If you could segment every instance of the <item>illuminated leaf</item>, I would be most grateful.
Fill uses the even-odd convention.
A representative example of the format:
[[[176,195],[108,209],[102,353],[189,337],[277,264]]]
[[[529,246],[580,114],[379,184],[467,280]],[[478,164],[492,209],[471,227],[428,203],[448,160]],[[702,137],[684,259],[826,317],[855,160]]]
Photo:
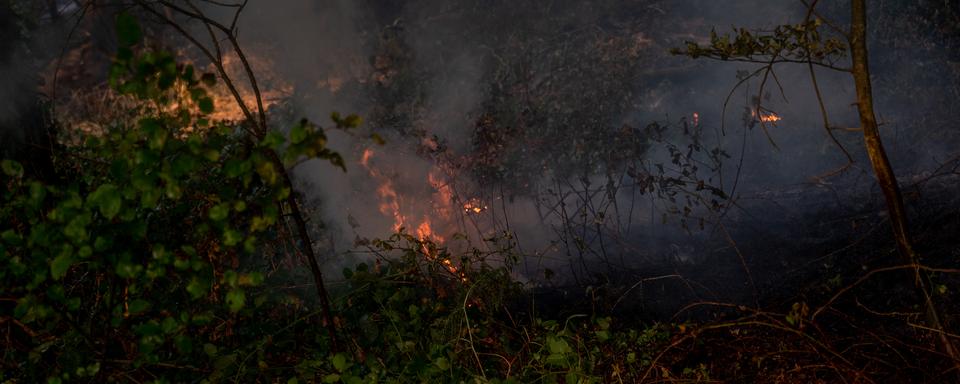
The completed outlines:
[[[289,135],[290,137],[290,142],[294,144],[298,144],[308,137],[308,130],[303,121],[301,123],[294,126],[291,130]]]

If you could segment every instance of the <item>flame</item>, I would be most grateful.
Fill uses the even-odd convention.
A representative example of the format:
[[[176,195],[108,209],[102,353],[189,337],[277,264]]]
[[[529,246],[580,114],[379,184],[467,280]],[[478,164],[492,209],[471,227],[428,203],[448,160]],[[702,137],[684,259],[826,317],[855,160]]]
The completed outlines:
[[[439,257],[435,249],[427,244],[429,243],[441,245],[446,239],[434,230],[431,215],[423,215],[421,220],[414,225],[402,211],[403,199],[401,195],[397,193],[393,180],[379,171],[371,162],[375,155],[374,151],[369,148],[364,150],[361,156],[360,163],[368,172],[370,176],[379,182],[377,193],[380,201],[378,209],[382,214],[393,219],[393,231],[398,232],[403,228],[415,228],[414,233],[421,246],[423,255],[427,260],[438,261]],[[445,181],[440,170],[435,168],[428,173],[427,182],[434,190],[431,208],[442,221],[449,221],[454,191],[449,183]],[[465,276],[449,259],[443,259],[439,261],[447,271],[464,281],[468,281]],[[407,210],[411,209],[408,205]]]
[[[393,231],[399,231],[404,225],[405,219],[400,212],[400,203],[398,195],[393,187],[392,181],[386,180],[378,187],[377,192],[381,201],[379,209],[382,214],[394,217]]]
[[[775,114],[771,113],[769,114],[761,114],[760,119],[761,121],[768,122],[776,122],[782,120],[782,118]]]
[[[372,150],[368,148],[369,149],[365,149],[363,153],[361,158],[361,162],[360,162],[363,167],[369,170],[370,170],[369,162],[370,158],[374,155]]]
[[[759,121],[764,122],[775,123],[782,120],[780,116],[775,113],[767,111],[759,111]],[[757,111],[751,111],[751,115],[756,118],[758,115]]]
[[[247,62],[257,77],[260,94],[260,100],[265,112],[287,99],[294,91],[293,85],[279,76],[274,70],[275,64],[267,55],[250,52],[247,56]],[[199,72],[204,72],[215,74],[218,81],[212,86],[207,87],[208,95],[214,102],[214,112],[207,117],[214,121],[244,121],[246,117],[236,98],[223,79],[215,65],[211,63],[204,66],[198,66],[191,57],[186,50],[180,50],[177,54],[185,64],[194,65]],[[242,61],[234,54],[225,54],[222,58],[223,69],[231,80],[243,103],[252,114],[258,114],[256,93],[246,79],[246,69]],[[182,100],[185,101],[185,107],[194,107],[187,90],[184,86],[179,92]],[[170,108],[175,111],[180,105],[174,104]]]
[[[417,238],[423,241],[431,240],[438,243],[441,243],[445,240],[442,236],[435,234],[431,226],[431,222],[429,218],[425,216],[422,221],[418,226],[416,230]]]
[[[463,204],[463,209],[465,213],[469,214],[473,213],[474,214],[478,214],[488,209],[488,206],[483,204],[478,198],[472,198],[468,200]]]

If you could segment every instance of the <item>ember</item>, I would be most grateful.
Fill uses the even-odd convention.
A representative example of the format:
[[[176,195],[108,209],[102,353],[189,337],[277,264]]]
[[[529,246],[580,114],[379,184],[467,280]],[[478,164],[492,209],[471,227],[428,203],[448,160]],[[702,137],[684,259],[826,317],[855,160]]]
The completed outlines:
[[[465,213],[469,214],[473,213],[474,214],[478,214],[488,209],[488,206],[484,205],[478,198],[471,198],[463,204],[463,209]]]
[[[769,111],[760,111],[759,114],[759,121],[764,122],[775,123],[783,119],[777,114]],[[755,119],[758,115],[757,111],[751,111],[751,114]]]

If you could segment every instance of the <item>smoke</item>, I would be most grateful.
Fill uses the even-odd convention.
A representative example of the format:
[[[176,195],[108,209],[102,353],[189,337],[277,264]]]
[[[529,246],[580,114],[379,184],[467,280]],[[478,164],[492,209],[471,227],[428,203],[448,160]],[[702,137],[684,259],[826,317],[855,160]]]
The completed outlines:
[[[255,62],[262,90],[280,99],[270,112],[279,127],[303,117],[326,125],[332,112],[361,114],[366,122],[356,131],[329,130],[329,146],[345,156],[348,173],[318,161],[302,164],[294,171],[323,226],[323,248],[330,270],[355,261],[355,239],[389,236],[400,224],[411,234],[428,222],[435,237],[449,240],[454,232],[466,234],[473,245],[484,247],[482,239],[506,232],[516,234],[517,250],[525,255],[522,272],[537,281],[546,269],[563,272],[558,280],[588,281],[600,275],[628,274],[644,268],[710,268],[735,272],[726,282],[744,278],[741,264],[717,225],[725,222],[736,241],[750,243],[795,230],[809,205],[791,201],[798,193],[823,207],[839,207],[833,201],[873,193],[854,106],[855,95],[849,74],[814,68],[821,96],[836,142],[824,129],[818,97],[806,65],[781,65],[764,81],[757,77],[736,87],[744,75],[759,68],[754,64],[704,61],[669,55],[669,48],[683,47],[686,41],[707,42],[713,27],[721,34],[737,27],[762,30],[802,20],[806,12],[801,2],[640,0],[517,2],[495,0],[339,1],[289,0],[281,5],[250,1],[237,20],[239,42]],[[960,14],[955,8],[883,3],[872,7],[871,45],[878,105],[893,161],[902,173],[926,169],[950,153],[960,138],[951,114],[959,89],[955,29],[941,27]],[[209,5],[203,10],[223,24],[232,24],[235,8]],[[822,13],[844,28],[846,3],[825,5]],[[758,124],[755,114],[756,96],[780,121]],[[856,164],[837,175],[830,174],[848,162],[842,145]],[[736,206],[724,206],[729,196],[737,200]],[[372,134],[387,140],[379,146]],[[195,24],[196,36],[207,32]],[[11,71],[26,67],[14,62]]]
[[[665,165],[669,174],[696,162],[709,162],[708,150],[716,148],[730,155],[716,170],[701,164],[692,177],[749,200],[767,191],[807,184],[847,164],[838,142],[858,165],[826,182],[837,184],[862,183],[868,173],[859,134],[852,130],[835,130],[836,143],[825,131],[809,68],[803,65],[778,66],[759,95],[760,79],[750,80],[731,93],[743,72],[757,69],[753,64],[693,61],[667,53],[687,41],[705,42],[714,26],[721,34],[733,26],[760,29],[803,20],[803,4],[747,1],[723,2],[604,1],[587,4],[574,1],[516,3],[493,1],[422,1],[407,2],[289,1],[282,8],[252,1],[239,20],[240,40],[252,54],[271,58],[276,76],[293,84],[293,112],[323,123],[332,111],[361,114],[367,121],[358,132],[332,132],[330,145],[348,158],[347,174],[320,163],[303,164],[296,175],[308,185],[328,230],[336,233],[328,254],[339,259],[357,237],[385,237],[397,223],[377,191],[386,181],[399,197],[400,213],[411,227],[428,217],[443,232],[462,232],[478,238],[506,230],[515,233],[522,251],[538,258],[530,273],[543,268],[561,269],[580,257],[631,266],[666,257],[686,263],[703,261],[689,245],[718,236],[697,222],[697,215],[708,216],[710,209],[693,205],[689,218],[683,215],[686,202],[661,194],[642,194],[626,174],[630,160],[651,169]],[[850,128],[857,126],[850,75],[818,68],[814,70],[831,126]],[[662,139],[645,142],[627,158],[609,148],[643,131],[652,121],[665,126]],[[460,217],[441,219],[436,187],[429,182],[430,174],[440,175],[453,191],[452,204]],[[885,94],[880,100],[885,116],[904,128],[910,110],[892,105],[905,99]],[[751,115],[756,97],[782,120],[761,125]],[[674,164],[676,152],[695,138],[704,150],[683,164]],[[886,76],[904,72],[905,62],[878,60],[877,73]],[[458,205],[473,198],[489,208],[478,214],[460,214]],[[756,217],[749,207],[739,207],[728,218]],[[898,57],[881,45],[885,38],[879,37],[875,57]],[[382,148],[368,138],[373,132],[387,139]],[[360,164],[363,152],[374,151],[368,168]],[[895,155],[905,169],[911,166],[908,155]],[[844,23],[844,15],[831,8],[825,12]],[[884,130],[894,143],[902,143],[898,133]],[[944,59],[927,51],[925,63]],[[895,79],[905,85],[916,78]],[[217,16],[229,21],[230,13]]]
[[[43,112],[40,107],[42,88],[50,86],[43,81],[50,81],[42,76],[46,65],[56,58],[66,44],[67,31],[65,27],[72,19],[77,9],[73,7],[60,7],[58,16],[54,19],[46,3],[8,1],[0,3],[0,74],[0,101],[0,139],[0,155],[17,157],[22,161],[33,158],[36,147],[27,149],[28,145],[48,145],[46,132],[39,132],[43,127]]]

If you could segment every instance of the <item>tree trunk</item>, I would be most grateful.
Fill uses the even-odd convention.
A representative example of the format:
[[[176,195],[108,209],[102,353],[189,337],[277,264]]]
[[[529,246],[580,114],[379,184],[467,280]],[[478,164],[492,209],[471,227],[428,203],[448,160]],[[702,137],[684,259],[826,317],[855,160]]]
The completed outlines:
[[[920,261],[914,249],[909,235],[906,210],[897,180],[883,146],[874,110],[868,59],[866,32],[866,0],[852,0],[852,21],[850,41],[852,60],[852,74],[854,78],[857,97],[857,106],[867,152],[878,183],[884,195],[895,241],[899,253],[903,259],[913,266],[913,278],[924,303],[927,320],[930,326],[938,331],[944,352],[954,360],[955,364],[960,364],[956,351],[951,342],[946,335],[931,296],[927,281],[920,271]]]

